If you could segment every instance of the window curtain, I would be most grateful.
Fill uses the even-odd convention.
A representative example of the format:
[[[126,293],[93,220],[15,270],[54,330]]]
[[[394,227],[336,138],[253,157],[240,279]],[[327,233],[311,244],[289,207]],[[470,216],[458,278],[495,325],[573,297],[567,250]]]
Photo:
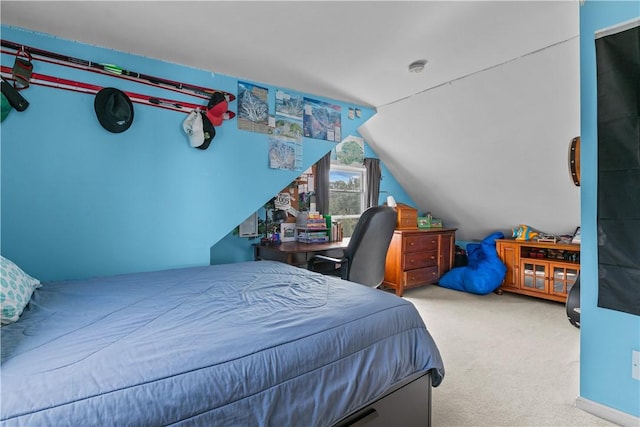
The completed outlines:
[[[316,163],[315,192],[316,208],[321,214],[325,215],[329,214],[329,184],[330,178],[329,178],[331,162],[331,151],[330,151]]]
[[[380,161],[376,158],[365,158],[363,162],[366,169],[367,189],[366,202],[367,208],[378,205],[380,188],[381,174]]]

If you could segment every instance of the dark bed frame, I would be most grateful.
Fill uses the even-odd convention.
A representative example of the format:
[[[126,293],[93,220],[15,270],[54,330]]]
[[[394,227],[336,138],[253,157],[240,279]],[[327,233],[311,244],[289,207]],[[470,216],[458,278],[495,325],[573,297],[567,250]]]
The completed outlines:
[[[401,426],[406,427],[431,426],[431,373],[427,372],[411,376],[387,391],[379,398],[336,423],[333,427],[362,426],[375,427]]]

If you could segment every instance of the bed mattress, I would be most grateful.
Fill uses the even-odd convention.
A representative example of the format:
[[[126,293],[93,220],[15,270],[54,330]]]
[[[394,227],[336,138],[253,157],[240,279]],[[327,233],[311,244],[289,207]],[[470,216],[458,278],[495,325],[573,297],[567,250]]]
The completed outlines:
[[[394,295],[277,262],[260,261],[121,275],[77,281],[51,282],[36,290],[29,305],[18,322],[1,328],[1,426],[174,425],[305,425],[330,425],[376,398],[404,378],[420,372],[432,371],[432,385],[437,386],[445,374],[439,351],[413,304]]]

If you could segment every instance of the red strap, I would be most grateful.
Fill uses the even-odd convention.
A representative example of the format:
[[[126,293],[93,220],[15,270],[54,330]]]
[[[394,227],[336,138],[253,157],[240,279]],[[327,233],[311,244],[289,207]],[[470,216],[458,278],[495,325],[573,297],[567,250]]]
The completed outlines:
[[[37,85],[91,94],[97,94],[103,87],[87,83],[70,80],[38,73],[33,73],[31,77],[31,83]],[[181,112],[188,114],[190,111],[195,110],[206,111],[206,105],[199,105],[186,102],[150,96],[133,92],[122,91],[129,97],[132,102]],[[0,71],[5,79],[14,80],[11,76],[11,69],[6,66],[0,66]],[[224,120],[235,118],[235,113],[231,111],[227,111],[223,116]]]
[[[97,94],[103,87],[87,83],[75,81],[37,73],[33,73],[31,77],[31,83],[51,87],[55,87],[84,93]],[[179,101],[172,100],[163,98],[153,97],[147,95],[124,91],[125,94],[130,98],[132,102],[136,102],[187,113],[194,109],[205,111],[205,106]],[[1,66],[2,75],[11,75],[11,69],[5,66]]]

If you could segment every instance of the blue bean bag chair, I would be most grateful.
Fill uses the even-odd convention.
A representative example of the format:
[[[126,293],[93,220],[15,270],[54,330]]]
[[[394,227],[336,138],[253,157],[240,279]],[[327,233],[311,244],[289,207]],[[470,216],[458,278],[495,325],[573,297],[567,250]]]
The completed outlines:
[[[506,267],[503,262],[499,259],[496,249],[495,240],[504,238],[503,232],[496,232],[486,237],[479,243],[473,243],[467,244],[467,249],[468,262],[466,266],[454,268],[442,276],[439,281],[439,285],[446,288],[482,295],[488,294],[496,290],[501,284],[504,279],[506,272]]]

